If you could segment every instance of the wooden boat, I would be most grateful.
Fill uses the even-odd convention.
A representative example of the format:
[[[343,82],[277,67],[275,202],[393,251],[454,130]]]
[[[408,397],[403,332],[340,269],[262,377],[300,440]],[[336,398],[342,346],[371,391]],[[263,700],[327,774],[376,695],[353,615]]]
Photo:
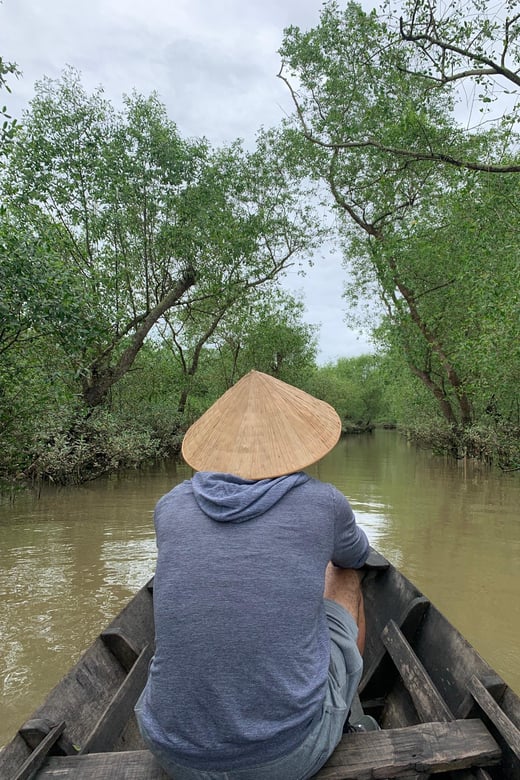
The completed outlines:
[[[363,733],[346,733],[336,751],[316,777],[322,780],[385,778],[428,778],[432,773],[442,778],[520,780],[520,699],[417,588],[379,554],[372,552],[363,584],[367,618],[367,641],[364,672],[355,706],[376,718],[383,730]],[[0,753],[0,778],[7,780],[65,778],[158,780],[167,777],[141,742],[132,709],[144,683],[153,649],[153,581],[144,586],[93,644]]]

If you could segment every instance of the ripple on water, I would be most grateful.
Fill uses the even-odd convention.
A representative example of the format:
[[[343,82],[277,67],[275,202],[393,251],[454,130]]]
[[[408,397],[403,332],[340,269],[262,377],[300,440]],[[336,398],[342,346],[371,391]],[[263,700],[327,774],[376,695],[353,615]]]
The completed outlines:
[[[0,505],[0,633],[4,650],[0,656],[1,705],[0,744],[6,741],[129,598],[153,573],[156,556],[152,514],[157,499],[192,472],[186,468],[177,470],[173,465],[144,472],[133,472],[120,479],[101,480],[79,488],[43,491],[39,502],[31,497],[18,497],[15,506]],[[432,600],[515,690],[520,691],[518,652],[520,644],[520,529],[520,480],[470,469],[410,448],[395,432],[377,432],[375,436],[349,437],[309,472],[337,486],[348,498],[372,545],[381,551]]]

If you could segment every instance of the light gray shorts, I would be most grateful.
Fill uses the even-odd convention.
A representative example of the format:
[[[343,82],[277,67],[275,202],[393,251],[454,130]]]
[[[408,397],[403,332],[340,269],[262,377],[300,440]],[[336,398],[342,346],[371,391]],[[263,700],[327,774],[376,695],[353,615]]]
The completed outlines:
[[[150,742],[142,729],[143,738],[167,773],[176,780],[306,780],[314,775],[328,759],[341,739],[345,722],[362,674],[362,659],[356,644],[358,632],[357,624],[350,613],[334,601],[324,599],[331,641],[331,652],[326,693],[321,718],[315,721],[303,743],[289,754],[270,762],[245,769],[226,771],[204,771],[182,766],[172,761],[169,755]]]

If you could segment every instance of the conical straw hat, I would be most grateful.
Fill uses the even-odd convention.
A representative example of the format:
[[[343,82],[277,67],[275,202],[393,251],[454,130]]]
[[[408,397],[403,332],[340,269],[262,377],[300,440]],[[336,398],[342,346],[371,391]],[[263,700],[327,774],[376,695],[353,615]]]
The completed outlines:
[[[198,471],[208,471],[234,474],[246,479],[254,480],[279,476],[297,471],[319,460],[335,446],[341,434],[341,421],[335,410],[328,404],[290,385],[261,372],[251,371],[226,392],[188,429],[182,444],[182,454],[187,463]]]

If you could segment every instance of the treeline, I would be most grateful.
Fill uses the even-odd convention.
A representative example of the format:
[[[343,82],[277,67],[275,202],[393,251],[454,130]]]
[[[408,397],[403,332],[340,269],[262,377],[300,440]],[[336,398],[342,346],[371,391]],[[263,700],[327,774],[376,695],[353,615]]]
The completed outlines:
[[[431,6],[418,1],[368,14],[357,4],[326,3],[318,26],[307,33],[291,27],[283,36],[281,77],[294,100],[295,113],[276,129],[258,132],[252,151],[239,142],[216,148],[206,139],[183,139],[157,96],[129,95],[117,111],[99,89],[88,95],[77,72],[69,68],[59,80],[42,79],[24,119],[13,126],[6,113],[0,140],[0,398],[0,478],[64,481],[90,479],[104,472],[175,453],[185,427],[238,378],[253,367],[305,388],[335,405],[348,428],[395,423],[435,449],[481,458],[511,469],[519,466],[520,294],[520,167],[517,102],[520,18],[488,17],[478,1],[468,18],[466,4],[452,3],[450,15],[437,19]],[[378,354],[316,366],[316,330],[303,321],[303,305],[281,286],[286,268],[306,261],[332,232],[343,252],[346,269],[345,307],[350,324],[371,327]],[[482,121],[472,129],[464,115],[459,84],[480,90],[472,111],[482,111]],[[485,112],[497,102],[497,84],[507,93],[508,107],[492,117]],[[328,203],[335,216],[334,227],[326,226],[313,205]],[[0,61],[0,89],[16,69]]]

